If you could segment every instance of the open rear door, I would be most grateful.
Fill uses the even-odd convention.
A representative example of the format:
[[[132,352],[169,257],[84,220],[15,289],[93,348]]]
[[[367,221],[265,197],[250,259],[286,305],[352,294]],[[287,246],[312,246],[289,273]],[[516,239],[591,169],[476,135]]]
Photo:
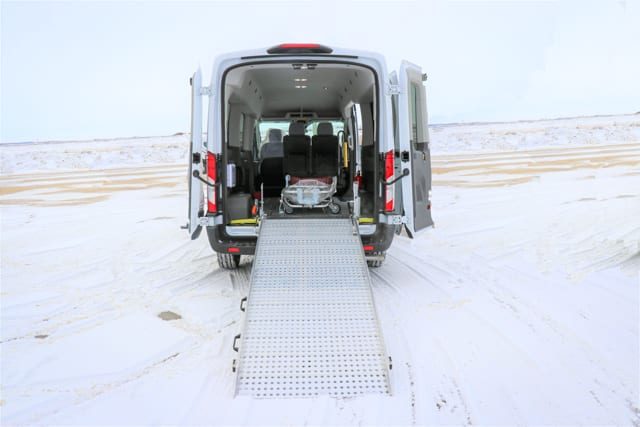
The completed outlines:
[[[202,227],[199,222],[199,218],[204,215],[204,203],[203,182],[197,177],[202,174],[203,156],[202,125],[202,97],[201,93],[202,83],[201,71],[199,70],[191,77],[192,94],[191,117],[190,142],[189,167],[189,195],[188,224],[187,228],[192,240],[197,238],[201,231]]]
[[[426,99],[426,93],[422,78],[422,72],[421,67],[403,60],[399,71],[398,118],[399,129],[398,129],[401,164],[401,169],[409,169],[410,175],[402,181],[402,200],[405,214],[407,218],[406,226],[408,233],[411,237],[428,227],[433,225],[430,200],[431,186],[431,168]]]

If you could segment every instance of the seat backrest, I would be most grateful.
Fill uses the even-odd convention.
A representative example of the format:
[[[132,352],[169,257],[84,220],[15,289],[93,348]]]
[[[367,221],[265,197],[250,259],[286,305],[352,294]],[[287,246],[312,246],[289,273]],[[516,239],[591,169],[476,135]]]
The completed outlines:
[[[303,177],[309,176],[310,172],[310,165],[311,149],[310,138],[305,135],[305,125],[301,122],[291,122],[289,129],[289,134],[283,138],[283,144],[284,152],[283,165],[284,173],[292,176]]]
[[[284,186],[283,159],[283,143],[278,139],[273,142],[267,142],[262,145],[260,149],[260,155],[259,172],[263,186],[264,194],[267,197],[278,196]]]
[[[270,158],[281,158],[284,156],[283,143],[281,142],[267,142],[262,145],[260,149],[260,159],[262,160]]]
[[[280,129],[275,128],[271,128],[268,130],[267,137],[267,142],[271,143],[274,142],[281,143],[282,141],[282,130]]]
[[[312,141],[312,174],[315,176],[337,176],[339,169],[339,149],[338,138],[333,133],[333,128],[331,123],[327,122],[322,122],[318,124],[317,135],[313,136]]]

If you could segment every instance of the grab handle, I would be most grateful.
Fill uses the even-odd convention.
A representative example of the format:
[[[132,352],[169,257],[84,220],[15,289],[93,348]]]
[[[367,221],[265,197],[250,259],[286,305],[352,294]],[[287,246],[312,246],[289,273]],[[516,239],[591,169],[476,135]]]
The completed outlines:
[[[237,344],[238,340],[241,338],[241,334],[237,334],[234,338],[232,347],[235,352],[238,352],[239,350],[239,348]]]

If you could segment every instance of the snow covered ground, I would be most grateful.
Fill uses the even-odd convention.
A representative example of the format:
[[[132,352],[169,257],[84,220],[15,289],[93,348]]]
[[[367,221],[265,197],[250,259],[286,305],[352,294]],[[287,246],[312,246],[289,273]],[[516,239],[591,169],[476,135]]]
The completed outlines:
[[[313,424],[640,424],[639,382],[640,262],[640,115],[529,122],[432,127],[434,179],[433,200],[436,227],[418,239],[396,238],[383,267],[371,270],[376,304],[388,351],[394,361],[391,397],[374,395],[348,399],[259,400],[233,398],[232,339],[240,330],[239,300],[248,292],[250,259],[236,272],[220,271],[205,238],[192,242],[179,227],[185,222],[186,136],[102,141],[12,145],[2,146],[1,209],[1,424]]]

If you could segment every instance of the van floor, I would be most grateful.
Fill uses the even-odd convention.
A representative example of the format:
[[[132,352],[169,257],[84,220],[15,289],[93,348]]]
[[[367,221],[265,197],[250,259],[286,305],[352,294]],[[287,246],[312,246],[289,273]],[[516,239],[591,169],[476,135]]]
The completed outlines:
[[[341,207],[339,214],[331,214],[328,209],[318,208],[300,208],[294,209],[294,213],[288,214],[280,211],[280,197],[266,197],[264,201],[264,211],[266,216],[270,218],[293,218],[297,217],[312,218],[324,218],[328,217],[335,218],[345,218],[350,216],[351,214],[350,208],[347,202],[339,199],[338,197],[334,197],[334,202]]]

